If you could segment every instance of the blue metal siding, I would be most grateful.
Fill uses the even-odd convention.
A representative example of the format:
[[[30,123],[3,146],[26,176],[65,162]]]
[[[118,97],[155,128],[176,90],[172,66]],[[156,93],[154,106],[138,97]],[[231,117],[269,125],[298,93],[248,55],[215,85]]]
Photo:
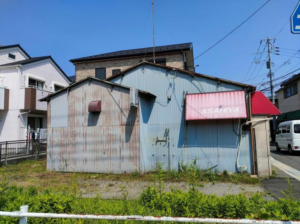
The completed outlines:
[[[199,93],[225,91],[243,90],[242,87],[216,81],[202,77],[195,77],[180,73],[180,72],[156,67],[149,65],[144,65],[136,68],[126,73],[126,75],[117,77],[111,81],[124,85],[140,89],[152,93],[158,97],[152,101],[140,98],[140,121],[141,171],[149,171],[154,169],[159,162],[164,168],[179,169],[181,165],[189,165],[196,158],[198,167],[205,169],[214,166],[218,163],[218,154],[219,156],[219,165],[214,169],[237,172],[236,164],[238,137],[236,133],[238,124],[236,120],[233,125],[231,120],[220,120],[218,125],[216,120],[201,122],[190,122],[185,127],[184,116],[184,93]],[[242,146],[240,158],[240,165],[247,165],[249,173],[251,170],[251,158],[250,137],[250,133],[245,133],[242,138]],[[167,96],[171,96],[170,102]],[[184,137],[186,140],[184,145]]]

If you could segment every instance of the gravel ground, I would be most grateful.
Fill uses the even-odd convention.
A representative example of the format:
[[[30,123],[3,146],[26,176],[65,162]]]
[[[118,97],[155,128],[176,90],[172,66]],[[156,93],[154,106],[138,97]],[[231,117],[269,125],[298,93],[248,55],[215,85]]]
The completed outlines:
[[[100,194],[103,199],[121,199],[123,194],[125,189],[128,193],[127,199],[137,199],[145,188],[150,185],[154,184],[150,182],[138,181],[116,181],[94,180],[87,181],[82,181],[81,183],[84,187],[81,189],[83,194],[81,195],[84,197],[93,197]],[[223,196],[229,194],[236,194],[243,193],[249,196],[257,192],[265,195],[264,197],[268,199],[272,199],[272,197],[268,195],[268,192],[262,186],[258,185],[239,184],[227,183],[203,183],[202,186],[197,187],[198,190],[206,194],[214,194],[218,196]],[[179,189],[186,191],[188,187],[187,183],[183,182],[178,182],[174,183],[166,182],[165,185],[164,191],[170,191],[172,188]],[[87,193],[86,189],[90,189]]]

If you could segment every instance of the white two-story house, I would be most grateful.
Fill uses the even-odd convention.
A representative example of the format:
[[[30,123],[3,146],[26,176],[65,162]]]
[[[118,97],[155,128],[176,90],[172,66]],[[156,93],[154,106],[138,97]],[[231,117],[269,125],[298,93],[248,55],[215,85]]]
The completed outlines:
[[[68,77],[52,58],[51,56],[37,57],[33,58],[19,45],[12,45],[8,46],[0,46],[0,141],[24,140],[30,138],[30,132],[38,129],[47,127],[47,104],[44,102],[38,102],[39,99],[46,96],[51,93],[59,90],[69,85],[70,81]]]

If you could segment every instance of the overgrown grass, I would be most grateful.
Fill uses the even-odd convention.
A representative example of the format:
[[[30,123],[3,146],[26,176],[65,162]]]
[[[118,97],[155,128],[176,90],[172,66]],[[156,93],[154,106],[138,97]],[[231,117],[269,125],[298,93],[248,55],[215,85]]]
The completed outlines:
[[[0,168],[0,181],[5,180],[12,184],[26,188],[33,185],[40,191],[47,189],[68,189],[75,184],[83,188],[87,188],[90,186],[85,186],[84,182],[91,180],[101,180],[124,181],[144,181],[153,182],[157,181],[157,175],[160,174],[160,180],[167,182],[186,182],[188,183],[192,181],[199,185],[203,182],[225,182],[249,184],[259,184],[261,180],[254,178],[250,178],[250,175],[241,173],[231,174],[225,171],[223,173],[213,172],[210,170],[200,170],[193,164],[187,167],[183,167],[183,171],[162,171],[159,163],[156,171],[142,174],[136,172],[129,174],[103,174],[81,173],[68,173],[49,171],[46,170],[46,160],[41,160],[39,161],[26,161],[16,165],[8,165],[10,166]]]
[[[242,194],[236,195],[229,195],[222,197],[218,197],[214,195],[206,195],[195,190],[192,183],[187,192],[174,189],[170,192],[161,191],[164,185],[157,184],[144,190],[139,200],[132,201],[127,199],[127,193],[124,189],[122,200],[103,200],[100,195],[93,198],[82,198],[78,190],[59,192],[51,190],[46,190],[42,192],[38,192],[36,188],[30,187],[26,189],[14,186],[9,186],[6,181],[0,184],[0,210],[5,211],[17,211],[21,205],[29,205],[29,212],[88,214],[133,215],[167,216],[188,217],[234,218],[268,219],[283,220],[300,220],[300,202],[293,199],[291,195],[291,187],[286,193],[285,198],[274,201],[268,201],[262,198],[257,194],[249,198]],[[127,223],[135,223],[128,221],[124,222],[120,221],[73,220],[53,219],[29,218],[27,223]],[[0,223],[18,223],[18,218],[0,217]]]
[[[282,220],[300,220],[300,202],[294,199],[292,189],[292,185],[289,181],[289,189],[284,193],[285,197],[276,201],[270,201],[263,199],[258,193],[249,197],[244,194],[234,195],[227,195],[223,197],[218,197],[214,195],[206,195],[198,191],[196,187],[200,181],[227,181],[235,182],[248,180],[252,180],[248,175],[244,174],[230,175],[225,171],[221,175],[210,171],[202,171],[197,169],[196,162],[185,168],[184,172],[163,172],[159,163],[156,171],[152,173],[142,175],[138,173],[124,175],[100,174],[58,173],[45,170],[45,161],[28,161],[21,164],[1,168],[0,171],[3,176],[0,182],[0,210],[5,211],[18,211],[21,205],[29,205],[29,212],[81,214],[139,215],[162,216],[195,217],[231,218],[273,219]],[[121,187],[122,197],[120,200],[103,200],[100,194],[92,198],[83,198],[80,189],[78,182],[78,178],[89,178],[92,174],[94,178],[102,178],[108,180],[122,180],[126,181],[140,179],[149,181],[153,179],[154,183],[143,191],[138,200],[127,200],[128,193],[126,189]],[[133,221],[122,221],[54,219],[29,218],[27,223],[136,223]],[[174,189],[170,192],[164,191],[164,185],[166,180],[171,181],[187,181],[189,188],[186,192],[181,190]],[[18,223],[18,218],[0,217],[0,223]],[[13,180],[21,181],[28,183],[23,187],[15,186]],[[58,186],[64,186],[61,188],[53,188]]]

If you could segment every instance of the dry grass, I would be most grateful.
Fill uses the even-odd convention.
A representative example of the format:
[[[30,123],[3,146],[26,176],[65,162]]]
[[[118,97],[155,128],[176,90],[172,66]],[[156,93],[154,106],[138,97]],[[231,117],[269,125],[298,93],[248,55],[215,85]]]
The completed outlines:
[[[67,173],[50,171],[46,170],[46,160],[40,160],[38,161],[26,161],[21,163],[0,168],[0,181],[8,181],[10,185],[17,185],[26,188],[30,186],[34,186],[40,191],[47,189],[63,190],[72,188],[75,186],[80,189],[84,189],[88,192],[93,192],[97,186],[94,186],[94,180],[129,181],[143,181],[152,182],[157,181],[158,176],[157,172],[153,172],[144,174],[135,173],[129,174],[104,174],[82,173]],[[197,175],[188,173],[190,171],[182,172],[173,171],[165,172],[160,172],[160,179],[166,182],[189,182],[191,178],[191,175],[194,175],[198,184],[205,182],[227,182],[249,184],[260,184],[260,180],[251,178],[246,174],[238,174],[228,175],[227,172],[222,174],[212,173],[197,170]]]

